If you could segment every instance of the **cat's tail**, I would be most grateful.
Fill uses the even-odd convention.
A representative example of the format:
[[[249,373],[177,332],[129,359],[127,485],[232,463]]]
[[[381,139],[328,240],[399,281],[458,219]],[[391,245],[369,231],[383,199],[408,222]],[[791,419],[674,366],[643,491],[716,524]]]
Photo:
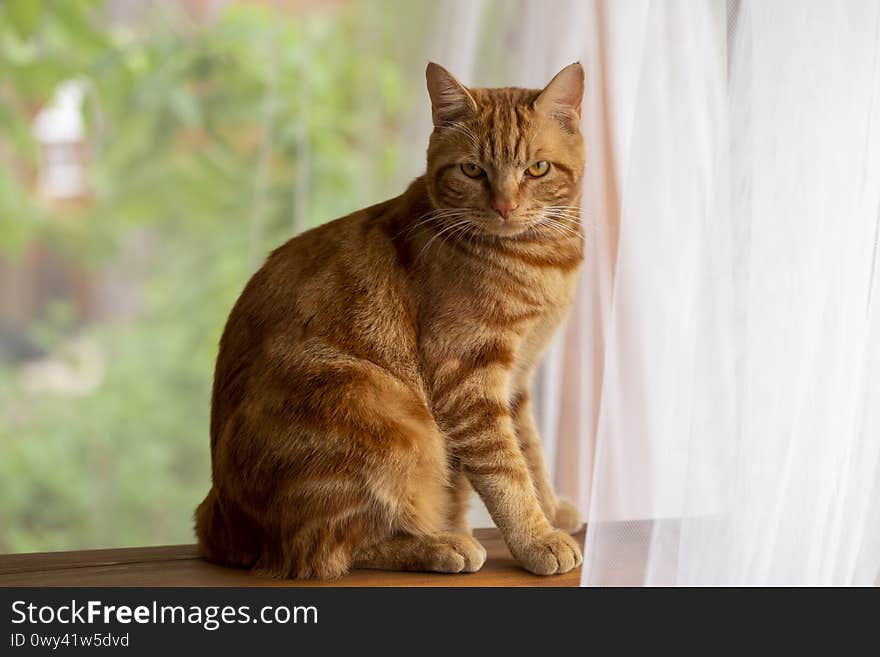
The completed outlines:
[[[260,555],[259,534],[253,522],[242,513],[234,509],[229,505],[223,505],[215,489],[212,487],[205,499],[195,510],[195,530],[198,540],[200,554],[207,560],[224,565],[250,567],[256,562]]]

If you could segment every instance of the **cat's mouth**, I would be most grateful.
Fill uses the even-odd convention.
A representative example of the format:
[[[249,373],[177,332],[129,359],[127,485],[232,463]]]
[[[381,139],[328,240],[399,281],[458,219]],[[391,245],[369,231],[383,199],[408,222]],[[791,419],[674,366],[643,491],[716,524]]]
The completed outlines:
[[[498,217],[484,217],[480,221],[474,222],[480,231],[496,237],[516,237],[523,234],[538,222],[538,218],[526,217],[512,217],[503,221]]]
[[[515,237],[520,235],[529,229],[532,224],[531,222],[506,222],[495,225],[480,226],[480,229],[489,234],[499,237]]]

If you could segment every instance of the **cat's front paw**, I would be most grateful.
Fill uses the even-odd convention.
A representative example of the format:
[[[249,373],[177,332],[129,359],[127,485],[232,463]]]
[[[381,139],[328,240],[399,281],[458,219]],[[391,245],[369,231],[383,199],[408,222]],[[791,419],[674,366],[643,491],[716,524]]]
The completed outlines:
[[[530,542],[515,551],[515,555],[519,562],[530,572],[540,575],[549,575],[565,573],[580,565],[583,559],[580,548],[574,539],[565,532],[557,530],[539,539]]]
[[[580,516],[579,512],[575,505],[569,501],[564,499],[559,499],[557,503],[554,515],[550,523],[555,527],[569,533],[574,533],[583,528],[584,523]]]

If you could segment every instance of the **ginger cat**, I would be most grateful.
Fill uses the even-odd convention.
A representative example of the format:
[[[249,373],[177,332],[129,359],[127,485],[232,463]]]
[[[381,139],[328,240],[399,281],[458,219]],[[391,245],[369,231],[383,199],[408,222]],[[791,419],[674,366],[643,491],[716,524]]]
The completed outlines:
[[[336,578],[354,567],[472,573],[483,565],[486,552],[471,534],[465,518],[471,485],[480,494],[515,558],[530,572],[545,575],[567,572],[582,563],[580,548],[568,533],[582,526],[574,506],[556,497],[545,469],[529,399],[530,379],[544,349],[571,303],[584,247],[579,208],[585,151],[579,125],[584,80],[580,64],[566,66],[543,90],[466,88],[443,68],[431,62],[426,72],[434,125],[427,152],[427,170],[402,195],[308,231],[276,249],[249,282],[232,310],[221,341],[213,390],[211,428],[213,486],[196,512],[196,529],[203,556],[218,563],[245,566],[275,577]]]

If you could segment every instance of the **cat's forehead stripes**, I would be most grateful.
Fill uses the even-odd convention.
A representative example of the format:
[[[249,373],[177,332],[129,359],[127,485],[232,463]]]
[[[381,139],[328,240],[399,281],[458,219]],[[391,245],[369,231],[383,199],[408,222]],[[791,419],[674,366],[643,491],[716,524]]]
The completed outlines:
[[[477,89],[472,91],[478,107],[478,113],[472,120],[480,138],[480,159],[485,162],[524,165],[530,160],[531,155],[529,151],[533,134],[532,103],[536,95],[534,91],[511,88],[501,89]]]

